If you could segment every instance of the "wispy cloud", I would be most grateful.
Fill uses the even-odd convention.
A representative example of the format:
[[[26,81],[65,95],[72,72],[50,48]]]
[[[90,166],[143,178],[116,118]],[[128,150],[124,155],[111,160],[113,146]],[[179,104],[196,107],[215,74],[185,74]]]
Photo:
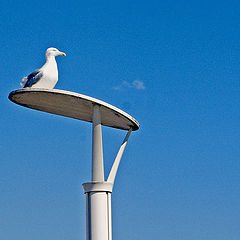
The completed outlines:
[[[144,90],[145,88],[144,83],[143,82],[139,80],[136,80],[132,82],[133,87],[134,87],[139,90]]]
[[[131,82],[124,81],[119,85],[112,88],[115,90],[120,90],[124,89],[131,88],[138,90],[143,90],[145,89],[144,82],[139,80],[135,80]]]

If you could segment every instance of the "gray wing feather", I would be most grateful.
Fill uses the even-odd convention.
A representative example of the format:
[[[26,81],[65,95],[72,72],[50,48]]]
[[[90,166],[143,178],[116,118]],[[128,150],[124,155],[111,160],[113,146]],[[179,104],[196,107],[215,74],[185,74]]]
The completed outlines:
[[[43,72],[38,69],[36,70],[27,76],[27,80],[25,86],[24,84],[24,88],[33,86],[35,84],[42,78],[43,74]]]

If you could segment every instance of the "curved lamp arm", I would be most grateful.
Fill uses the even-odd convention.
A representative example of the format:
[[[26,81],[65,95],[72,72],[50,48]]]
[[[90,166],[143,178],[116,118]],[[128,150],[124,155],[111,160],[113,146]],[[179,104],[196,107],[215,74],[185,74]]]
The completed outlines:
[[[110,182],[114,184],[115,179],[119,165],[121,159],[127,143],[129,137],[132,131],[132,128],[130,128],[119,150],[114,162],[108,177],[107,182]]]

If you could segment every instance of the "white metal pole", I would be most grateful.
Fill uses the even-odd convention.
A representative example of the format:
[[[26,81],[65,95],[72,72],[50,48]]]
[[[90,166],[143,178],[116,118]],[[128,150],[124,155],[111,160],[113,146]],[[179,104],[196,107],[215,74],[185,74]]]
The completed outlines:
[[[100,106],[96,104],[94,104],[93,107],[93,119],[92,124],[93,128],[92,133],[92,181],[95,182],[103,182],[104,180],[104,171],[103,158],[102,139],[101,121],[101,117]]]
[[[112,240],[112,227],[111,204],[111,196],[113,185],[116,175],[121,158],[125,148],[132,129],[129,130],[120,148],[111,170],[107,182],[104,181],[104,172],[103,155],[102,142],[101,119],[101,113],[100,106],[94,103],[93,107],[93,111],[92,124],[93,128],[92,145],[92,182],[83,184],[83,186],[86,196],[86,221],[87,233],[86,240]]]
[[[107,193],[105,192],[92,192],[88,193],[88,218],[90,230],[89,228],[88,232],[89,236],[88,236],[87,240],[109,240],[108,234],[108,208]]]
[[[88,183],[82,184],[86,195],[86,231],[87,235],[86,236],[86,240],[112,240],[111,205],[111,200],[112,184],[110,183],[105,182],[101,183]]]
[[[109,195],[112,190],[112,184],[104,182],[104,172],[103,155],[102,142],[101,119],[101,115],[100,106],[94,103],[93,107],[92,126],[93,126],[92,135],[92,182],[90,183],[83,184],[84,189],[86,196],[86,208],[87,233],[86,240],[111,240],[111,236],[109,235],[111,232],[109,220],[111,220],[110,215],[109,206],[111,198],[109,200]]]

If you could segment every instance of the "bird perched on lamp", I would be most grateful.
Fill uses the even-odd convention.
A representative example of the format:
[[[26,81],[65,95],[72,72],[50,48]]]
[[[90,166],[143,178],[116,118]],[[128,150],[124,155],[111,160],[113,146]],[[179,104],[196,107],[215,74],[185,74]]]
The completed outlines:
[[[55,58],[55,57],[59,55],[65,56],[67,55],[63,52],[62,52],[55,48],[51,47],[46,50],[46,55],[45,53],[46,58],[46,62],[41,68],[34,71],[26,77],[23,78],[21,83],[19,84],[24,88],[28,88],[26,87],[33,88],[40,88],[53,89],[55,86],[58,80],[58,71],[57,64]]]

